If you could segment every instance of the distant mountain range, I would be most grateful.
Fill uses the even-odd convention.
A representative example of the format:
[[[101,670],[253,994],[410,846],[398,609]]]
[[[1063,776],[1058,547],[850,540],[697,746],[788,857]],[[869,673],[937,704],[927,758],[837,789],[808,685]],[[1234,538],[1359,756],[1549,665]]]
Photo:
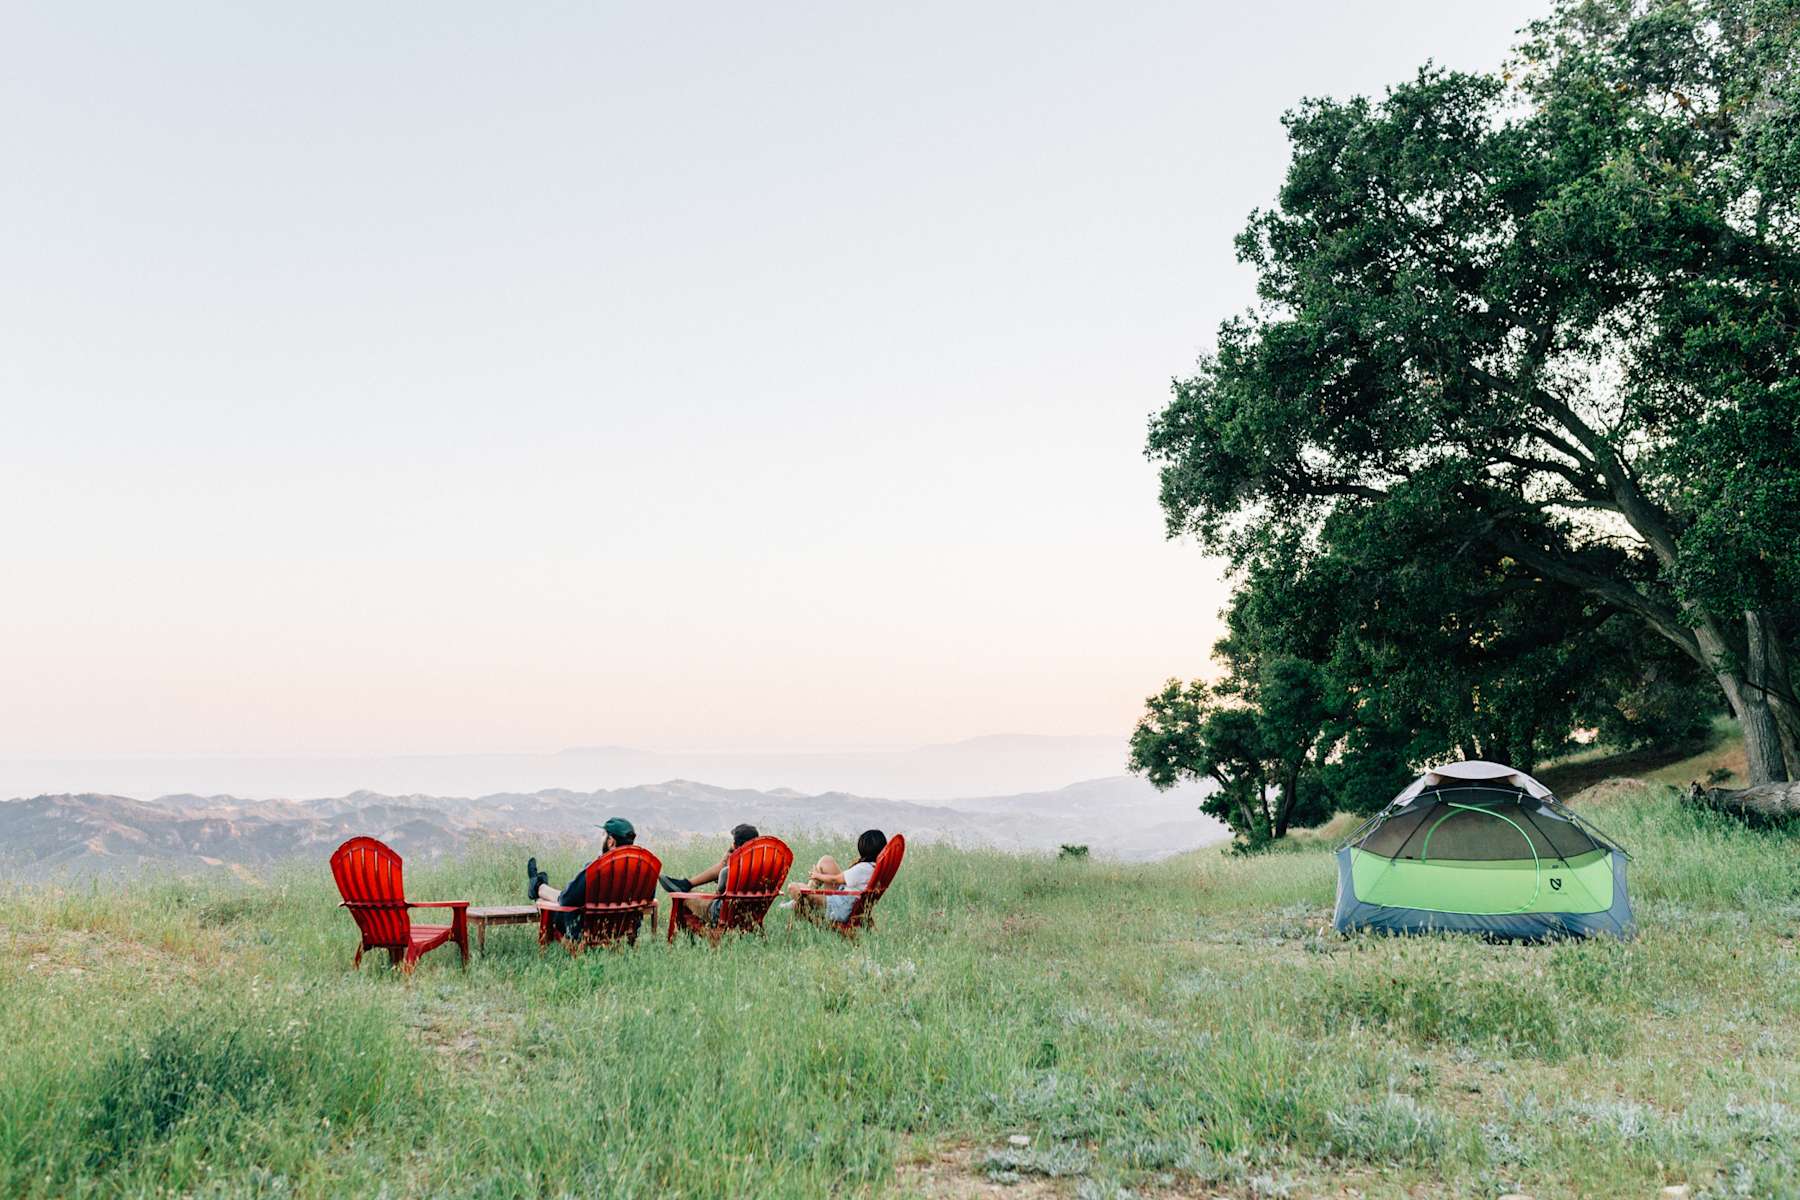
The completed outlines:
[[[389,795],[477,795],[507,791],[622,789],[649,779],[704,779],[727,788],[823,792],[840,789],[862,795],[898,797],[925,801],[1052,791],[1070,782],[1120,775],[1125,768],[1125,737],[998,735],[906,749],[801,753],[656,752],[617,746],[580,747],[547,754],[110,756],[79,758],[0,758],[0,798],[65,792],[151,796],[179,792],[289,798],[348,794],[363,788]]]
[[[777,835],[816,831],[843,836],[871,827],[904,832],[913,840],[987,845],[1016,850],[1053,850],[1063,842],[1087,844],[1094,853],[1136,859],[1157,857],[1222,841],[1225,828],[1196,810],[1203,791],[1189,786],[1161,794],[1139,778],[1114,776],[1046,791],[935,803],[874,798],[847,793],[731,788],[682,780],[583,793],[561,789],[497,793],[470,799],[354,792],[337,798],[302,800],[244,800],[229,796],[167,795],[151,801],[95,793],[42,795],[0,803],[0,878],[31,881],[169,872],[227,871],[251,877],[261,867],[295,857],[323,859],[343,839],[362,833],[379,837],[410,859],[452,854],[478,839],[543,837],[592,841],[595,824],[616,813],[633,819],[645,845],[696,837],[721,841],[732,824],[748,820]]]

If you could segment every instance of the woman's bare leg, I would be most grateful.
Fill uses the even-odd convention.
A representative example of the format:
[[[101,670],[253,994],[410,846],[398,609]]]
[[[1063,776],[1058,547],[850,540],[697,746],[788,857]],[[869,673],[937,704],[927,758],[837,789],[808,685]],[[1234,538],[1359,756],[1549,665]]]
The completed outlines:
[[[808,889],[836,890],[842,884],[815,882],[810,875],[806,883],[793,883],[788,886],[788,894],[793,897],[795,915],[816,921],[823,911],[823,901],[818,895],[806,894]],[[813,875],[840,875],[841,871],[834,857],[827,855],[820,859],[813,869]]]
[[[790,883],[785,890],[800,904],[818,904],[818,897],[802,894],[809,889],[816,889],[822,887],[833,890],[840,885],[830,884],[816,884],[809,875],[808,881]],[[813,874],[837,875],[842,874],[834,857],[828,855],[821,858],[813,869]]]

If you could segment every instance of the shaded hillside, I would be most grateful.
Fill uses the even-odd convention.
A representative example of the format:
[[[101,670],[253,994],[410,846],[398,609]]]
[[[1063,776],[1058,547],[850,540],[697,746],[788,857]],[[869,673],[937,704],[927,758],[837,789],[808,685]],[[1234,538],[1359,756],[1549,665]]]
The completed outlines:
[[[1537,778],[1565,799],[1608,779],[1628,779],[1683,785],[1694,780],[1714,779],[1741,782],[1746,778],[1743,739],[1735,721],[1723,717],[1715,723],[1711,739],[1705,745],[1679,744],[1623,752],[1587,751],[1560,759],[1533,772]]]

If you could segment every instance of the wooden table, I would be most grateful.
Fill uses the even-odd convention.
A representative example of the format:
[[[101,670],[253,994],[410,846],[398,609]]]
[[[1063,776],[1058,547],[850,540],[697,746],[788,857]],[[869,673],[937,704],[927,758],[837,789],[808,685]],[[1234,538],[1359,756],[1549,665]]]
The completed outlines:
[[[534,904],[501,906],[471,907],[467,910],[467,920],[476,930],[478,948],[485,953],[485,932],[490,925],[537,924],[539,917],[539,910]]]

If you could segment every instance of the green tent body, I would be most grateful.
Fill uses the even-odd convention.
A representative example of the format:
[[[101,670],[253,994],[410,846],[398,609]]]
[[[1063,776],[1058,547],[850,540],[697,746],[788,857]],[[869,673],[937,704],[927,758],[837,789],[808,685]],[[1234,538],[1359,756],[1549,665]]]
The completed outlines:
[[[1502,939],[1534,940],[1601,935],[1629,938],[1634,926],[1626,885],[1626,852],[1560,803],[1547,788],[1527,774],[1495,763],[1462,761],[1429,770],[1353,834],[1337,851],[1338,883],[1335,927],[1342,932],[1366,929],[1395,933],[1469,932]]]

